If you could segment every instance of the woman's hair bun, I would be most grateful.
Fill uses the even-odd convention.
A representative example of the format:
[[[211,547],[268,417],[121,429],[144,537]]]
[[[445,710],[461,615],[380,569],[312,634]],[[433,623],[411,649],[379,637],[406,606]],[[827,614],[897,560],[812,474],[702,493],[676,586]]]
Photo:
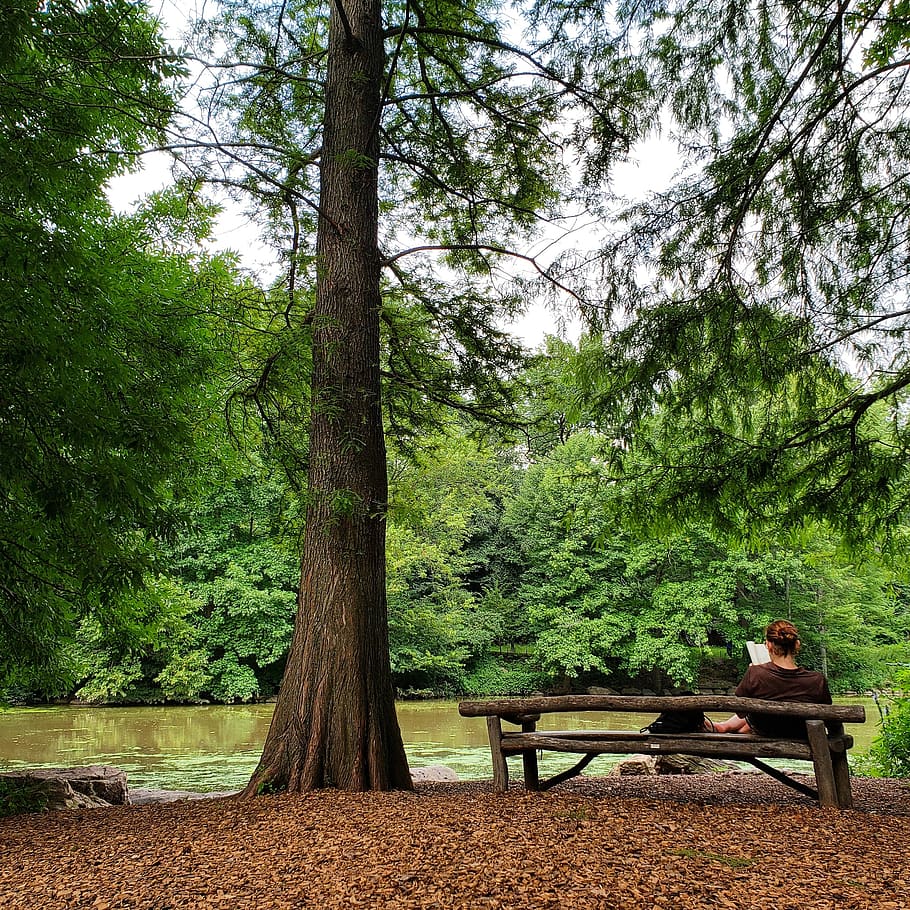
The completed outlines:
[[[795,626],[790,622],[786,620],[776,620],[768,625],[766,631],[766,640],[780,647],[785,651],[789,653],[797,649],[800,640],[798,632]]]

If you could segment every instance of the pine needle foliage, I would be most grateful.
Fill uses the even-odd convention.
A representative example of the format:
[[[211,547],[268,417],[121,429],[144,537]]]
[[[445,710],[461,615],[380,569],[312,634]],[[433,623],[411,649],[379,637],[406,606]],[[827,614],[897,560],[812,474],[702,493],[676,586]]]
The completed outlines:
[[[612,307],[591,322],[607,341],[591,361],[591,388],[634,446],[640,440],[665,452],[662,467],[642,476],[655,509],[685,493],[691,506],[717,513],[730,526],[775,517],[792,523],[809,514],[824,517],[857,536],[895,527],[910,498],[906,468],[910,435],[906,414],[910,380],[907,261],[910,146],[907,142],[910,27],[903,2],[693,2],[672,0],[619,5],[629,64],[648,76],[650,121],[678,144],[680,170],[669,188],[626,210],[625,226],[603,251]],[[639,420],[650,420],[656,404],[662,410],[650,433],[633,430]]]

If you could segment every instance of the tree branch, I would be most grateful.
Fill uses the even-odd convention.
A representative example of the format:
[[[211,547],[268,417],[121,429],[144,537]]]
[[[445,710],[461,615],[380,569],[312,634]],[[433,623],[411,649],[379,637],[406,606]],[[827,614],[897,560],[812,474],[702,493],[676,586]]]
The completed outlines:
[[[550,283],[579,302],[584,302],[582,297],[578,293],[564,285],[537,262],[535,258],[503,247],[480,243],[476,244],[422,245],[400,251],[382,260],[382,265],[386,266],[406,256],[422,252],[435,251],[439,252],[460,251],[489,252],[526,262],[534,267],[537,272]]]
[[[336,11],[341,22],[345,35],[345,47],[350,53],[361,49],[361,44],[354,34],[351,26],[350,21],[344,8],[342,0],[332,0],[332,4]]]

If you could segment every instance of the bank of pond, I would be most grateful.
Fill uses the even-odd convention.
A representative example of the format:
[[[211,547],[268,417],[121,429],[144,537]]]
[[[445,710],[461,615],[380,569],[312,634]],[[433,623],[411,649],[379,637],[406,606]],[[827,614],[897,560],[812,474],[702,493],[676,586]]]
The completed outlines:
[[[0,770],[104,764],[121,767],[127,773],[130,787],[207,792],[239,788],[247,782],[259,758],[273,710],[273,704],[139,707],[87,707],[83,706],[15,708],[0,712]],[[454,770],[462,780],[487,779],[492,775],[485,719],[460,717],[455,700],[398,702],[398,716],[411,768],[442,764]],[[653,720],[653,715],[593,713],[547,715],[541,720],[540,729],[638,729]],[[850,756],[865,755],[879,730],[879,713],[872,698],[839,699],[845,703],[862,703],[866,708],[867,723],[850,727],[857,743]],[[541,771],[553,773],[565,767],[565,756],[544,754]],[[602,755],[589,767],[588,774],[606,773],[617,759]]]

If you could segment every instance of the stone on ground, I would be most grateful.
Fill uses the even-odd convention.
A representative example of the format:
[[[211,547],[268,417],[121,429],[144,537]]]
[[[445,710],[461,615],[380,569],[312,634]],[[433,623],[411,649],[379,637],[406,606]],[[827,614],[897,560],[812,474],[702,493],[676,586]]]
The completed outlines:
[[[438,765],[432,765],[424,767],[411,769],[411,777],[413,782],[457,782],[459,779],[457,773],[452,769],[446,766]]]
[[[696,774],[736,770],[737,766],[734,763],[696,756],[690,756],[678,754],[652,755],[636,754],[623,759],[612,769],[611,774],[620,776],[682,774]]]
[[[88,808],[130,804],[126,773],[118,768],[97,765],[73,768],[30,769],[22,771],[0,772],[0,777],[11,786],[31,789],[36,794],[45,798],[48,809]]]

